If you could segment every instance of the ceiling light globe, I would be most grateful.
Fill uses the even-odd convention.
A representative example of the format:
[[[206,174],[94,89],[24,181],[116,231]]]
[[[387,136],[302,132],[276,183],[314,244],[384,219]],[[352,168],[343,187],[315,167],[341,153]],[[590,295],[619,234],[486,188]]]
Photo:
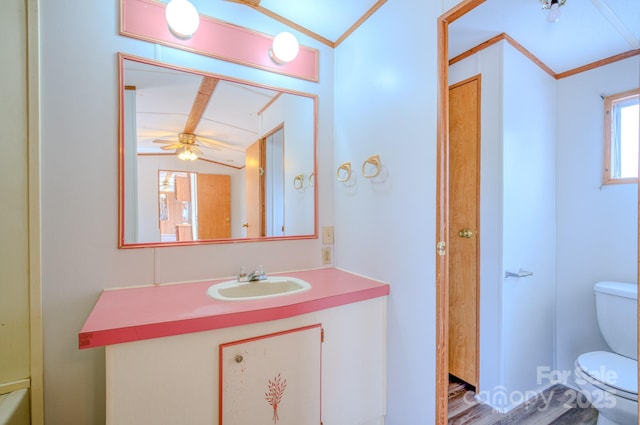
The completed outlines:
[[[270,50],[270,56],[276,63],[283,64],[291,61],[297,57],[299,50],[299,44],[297,38],[292,33],[286,32],[278,33],[273,40],[272,48]]]
[[[561,12],[559,8],[559,4],[557,2],[552,4],[551,3],[549,14],[548,12],[547,18],[547,22],[552,23],[556,23],[558,22],[560,18]]]
[[[184,148],[180,148],[177,150],[179,159],[185,161],[192,161],[197,159],[198,157],[196,153],[189,149],[185,147]]]
[[[197,30],[199,26],[199,15],[197,10],[194,5],[187,0],[171,0],[167,5],[165,11],[165,16],[171,32],[177,37],[185,39],[190,38]]]

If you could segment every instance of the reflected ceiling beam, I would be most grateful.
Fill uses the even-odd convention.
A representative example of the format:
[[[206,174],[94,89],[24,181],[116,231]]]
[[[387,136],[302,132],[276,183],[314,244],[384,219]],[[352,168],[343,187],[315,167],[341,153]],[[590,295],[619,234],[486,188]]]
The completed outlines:
[[[267,110],[272,104],[276,102],[278,98],[282,95],[282,92],[279,92],[267,102],[264,107],[259,110],[257,115],[259,116],[263,114],[263,112]]]
[[[183,132],[187,134],[193,134],[205,110],[213,92],[219,80],[215,78],[204,76],[193,104]]]

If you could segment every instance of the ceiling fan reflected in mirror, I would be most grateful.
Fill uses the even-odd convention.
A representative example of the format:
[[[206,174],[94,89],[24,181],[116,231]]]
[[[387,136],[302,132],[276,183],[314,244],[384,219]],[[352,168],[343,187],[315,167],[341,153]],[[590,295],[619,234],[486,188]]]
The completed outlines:
[[[220,151],[221,149],[213,143],[208,141],[203,138],[191,133],[180,133],[178,136],[178,141],[161,140],[161,139],[154,140],[153,143],[166,144],[166,146],[162,146],[161,149],[166,150],[174,150],[179,159],[187,161],[192,161],[198,159],[198,155],[202,155],[204,153],[198,148],[199,146]]]
[[[194,134],[195,129],[203,115],[205,109],[219,80],[215,78],[204,76],[202,80],[183,131],[182,133],[178,134],[178,141],[154,140],[153,143],[163,143],[168,145],[162,147],[163,150],[174,150],[179,159],[187,161],[192,161],[198,159],[198,155],[203,155],[202,151],[197,148],[201,146],[217,150],[221,150],[212,143],[204,140]]]
[[[126,61],[126,86],[131,87],[129,94],[132,108],[131,123],[135,125],[136,153],[141,156],[165,155],[175,157],[177,161],[207,162],[242,170],[246,162],[246,149],[259,139],[259,133],[263,120],[263,109],[277,101],[283,93],[271,88],[255,86],[239,81],[151,64]],[[285,104],[285,97],[278,104]],[[276,119],[272,113],[268,119]]]

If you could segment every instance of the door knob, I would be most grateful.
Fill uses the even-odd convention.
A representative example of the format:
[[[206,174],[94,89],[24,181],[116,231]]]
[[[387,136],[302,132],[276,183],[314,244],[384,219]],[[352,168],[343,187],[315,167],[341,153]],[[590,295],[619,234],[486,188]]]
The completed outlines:
[[[463,238],[470,238],[473,236],[473,232],[472,230],[468,228],[465,228],[459,231],[459,236]]]

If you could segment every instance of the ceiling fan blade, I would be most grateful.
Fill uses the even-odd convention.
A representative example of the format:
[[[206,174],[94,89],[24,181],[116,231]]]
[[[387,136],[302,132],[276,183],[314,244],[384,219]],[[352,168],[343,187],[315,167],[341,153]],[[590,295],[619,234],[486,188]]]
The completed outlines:
[[[221,151],[221,147],[216,144],[199,137],[197,137],[197,140],[199,144],[198,146],[200,146],[211,149]]]
[[[183,132],[189,134],[193,134],[211,97],[212,94],[219,80],[212,77],[205,76],[203,78],[188,118]]]
[[[244,149],[229,143],[224,142],[201,136],[197,136],[198,141],[202,143],[206,147],[216,148],[223,149],[228,149],[233,150],[239,152],[244,152]]]
[[[197,154],[201,155],[204,153],[196,147],[194,146],[190,147],[191,151],[196,153]]]
[[[183,145],[177,143],[173,145],[162,146],[161,149],[164,150],[172,150],[181,148],[182,146]]]
[[[204,148],[217,151],[221,151],[223,150],[219,147],[211,145],[206,145],[202,144],[204,145],[199,145],[197,146],[202,146]]]
[[[173,144],[178,143],[177,141],[173,141],[157,139],[152,141],[154,142],[153,143],[169,144]]]

